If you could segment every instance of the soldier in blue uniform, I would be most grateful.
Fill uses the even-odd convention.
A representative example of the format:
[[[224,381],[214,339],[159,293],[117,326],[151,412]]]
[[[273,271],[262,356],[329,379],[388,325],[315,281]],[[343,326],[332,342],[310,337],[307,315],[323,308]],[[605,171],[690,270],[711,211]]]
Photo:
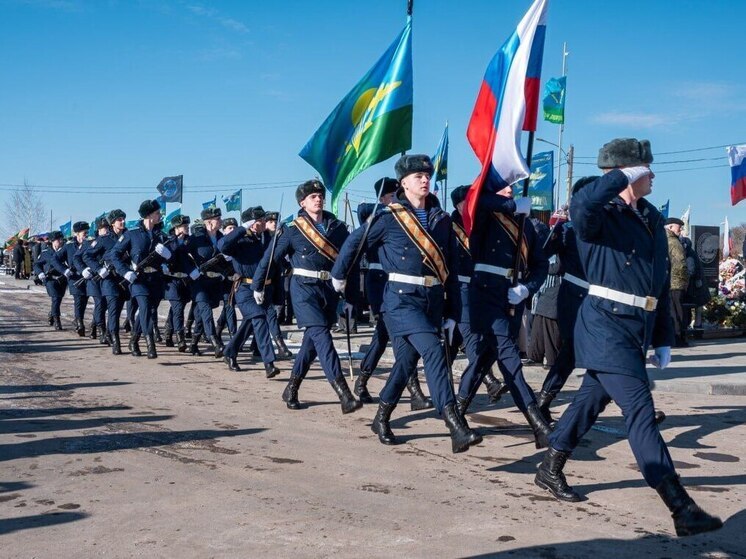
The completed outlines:
[[[286,227],[278,237],[274,249],[267,250],[254,274],[252,286],[256,303],[262,305],[264,301],[264,289],[266,278],[271,277],[270,266],[278,266],[287,255],[293,268],[290,285],[294,313],[297,319],[298,327],[304,329],[302,344],[296,356],[291,376],[282,396],[289,409],[300,409],[301,405],[298,399],[298,389],[314,360],[318,357],[327,379],[339,397],[343,413],[350,413],[363,406],[351,393],[343,374],[339,357],[333,343],[330,330],[337,320],[337,310],[339,298],[331,284],[331,271],[339,250],[349,234],[345,224],[330,213],[323,210],[326,191],[323,184],[317,180],[310,180],[301,184],[296,191],[296,199],[301,209],[290,227]]]
[[[285,291],[285,276],[291,270],[288,262],[285,260],[280,263],[282,265],[272,268],[272,275],[271,294],[265,293],[265,297],[269,294],[270,304],[266,306],[267,320],[271,337],[276,347],[275,353],[278,359],[291,359],[293,356],[292,352],[286,347],[281,329],[278,315],[283,306],[286,295]],[[266,212],[265,224],[264,241],[266,246],[271,245],[272,239],[278,230],[279,212]]]
[[[166,346],[173,347],[173,334],[177,338],[176,346],[179,352],[185,352],[187,348],[184,319],[186,304],[191,300],[190,279],[188,273],[190,259],[188,253],[191,238],[189,234],[190,217],[182,214],[173,217],[170,224],[173,229],[173,234],[169,239],[168,246],[173,254],[172,258],[163,265],[165,284],[164,298],[169,301],[170,308],[167,320]]]
[[[588,293],[581,305],[575,329],[575,350],[577,366],[588,370],[574,400],[559,420],[535,479],[536,484],[547,489],[558,499],[573,502],[582,499],[566,482],[562,467],[611,399],[619,406],[625,419],[629,443],[645,481],[656,490],[671,512],[677,536],[689,535],[719,529],[723,523],[697,506],[681,484],[668,450],[655,422],[653,400],[645,367],[648,346],[655,348],[650,362],[662,369],[670,363],[674,334],[670,317],[668,292],[670,283],[667,241],[660,212],[643,197],[651,193],[654,174],[650,169],[653,158],[649,142],[629,138],[612,140],[599,151],[598,164],[605,174],[578,191],[572,198],[570,210],[576,234],[578,252],[589,284]]]
[[[93,263],[93,267],[87,262],[85,257],[91,247],[95,247],[101,238],[109,233],[109,223],[104,215],[95,220],[95,238],[90,241],[84,241],[83,245],[80,250],[76,252],[74,259],[77,268],[85,280],[86,294],[94,300],[93,316],[91,324],[91,339],[95,339],[98,331],[99,342],[103,345],[111,344],[106,329],[106,301],[101,289],[101,278],[98,274],[100,266],[98,262]]]
[[[439,336],[441,329],[451,336],[461,311],[460,295],[457,277],[456,240],[449,215],[441,209],[436,197],[430,193],[430,179],[434,169],[429,157],[425,155],[405,155],[396,163],[395,168],[401,187],[396,196],[396,201],[374,216],[370,228],[359,227],[344,246],[332,273],[336,288],[342,289],[360,251],[377,251],[383,271],[387,273],[382,309],[388,332],[391,336],[395,357],[395,364],[379,397],[379,408],[371,428],[382,443],[389,445],[397,443],[389,424],[391,414],[398,402],[410,376],[422,356],[427,383],[436,409],[443,417],[451,435],[453,453],[462,452],[483,439],[471,429],[457,409],[444,349]]]
[[[39,280],[44,284],[47,292],[51,300],[51,309],[49,315],[49,325],[55,327],[55,330],[63,330],[61,323],[61,303],[67,287],[67,279],[63,274],[59,273],[55,265],[56,255],[61,251],[65,241],[64,236],[61,231],[55,231],[50,234],[49,240],[50,244],[47,248],[43,246],[39,256],[34,264],[34,272]]]
[[[110,227],[106,234],[101,235],[83,250],[82,257],[83,261],[90,270],[100,278],[101,292],[106,301],[106,310],[107,316],[106,329],[111,342],[112,354],[121,355],[120,329],[119,322],[121,313],[125,302],[129,297],[129,291],[121,286],[122,277],[118,276],[111,263],[110,252],[124,232],[126,215],[121,209],[115,209],[108,214],[107,221]]]
[[[526,418],[534,433],[537,449],[546,446],[550,428],[538,409],[534,393],[525,381],[517,343],[525,302],[530,295],[537,292],[547,276],[548,264],[532,222],[526,217],[523,237],[519,240],[518,215],[529,216],[531,203],[529,198],[514,199],[512,186],[505,186],[494,192],[485,188],[479,195],[469,240],[474,269],[469,288],[469,314],[471,331],[479,335],[475,373],[468,384],[464,378],[459,389],[461,394],[472,394],[479,382],[481,375],[490,369],[495,359],[516,405]],[[515,250],[519,251],[520,263],[519,270],[513,270]],[[518,273],[519,283],[512,285],[513,273]]]
[[[234,282],[231,278],[232,274],[228,274],[223,283],[222,309],[216,324],[216,335],[222,339],[222,332],[227,327],[230,338],[236,334],[237,326],[237,319],[234,299]],[[222,222],[222,233],[224,237],[236,229],[238,225],[236,218],[225,218]],[[226,271],[230,271],[230,265],[226,265]]]
[[[140,356],[139,339],[144,334],[146,342],[148,360],[157,358],[154,331],[155,318],[158,306],[164,295],[164,282],[161,264],[171,259],[172,255],[171,251],[166,245],[168,241],[161,227],[161,219],[160,204],[155,200],[144,200],[138,209],[141,219],[137,228],[125,231],[110,252],[111,262],[120,276],[127,280],[132,298],[137,302],[138,318],[133,325],[129,348],[132,356]]]
[[[371,316],[375,318],[375,329],[367,351],[360,363],[360,370],[355,382],[354,392],[363,403],[374,403],[367,387],[367,382],[375,370],[388,344],[390,339],[382,313],[383,295],[388,275],[383,270],[376,249],[368,249],[365,254],[367,265],[365,280],[366,297],[370,307]],[[416,367],[411,373],[407,383],[407,388],[410,394],[410,407],[413,411],[433,408],[432,400],[423,394],[419,381]],[[385,177],[378,180],[374,185],[374,191],[379,199],[379,207],[381,211],[396,199],[395,195],[400,186],[399,182],[395,178]],[[374,208],[374,204],[361,204],[357,211],[361,227],[366,227],[366,223]]]
[[[223,354],[224,344],[217,335],[213,315],[213,309],[217,308],[223,299],[225,275],[224,270],[226,262],[220,255],[218,243],[222,236],[221,230],[222,214],[220,208],[205,208],[201,213],[201,217],[204,227],[202,232],[193,236],[189,245],[190,262],[188,266],[188,272],[192,280],[192,297],[195,307],[195,319],[197,323],[194,330],[190,350],[193,355],[201,355],[198,345],[203,334],[212,344],[215,358],[221,358]]]
[[[76,268],[75,255],[81,250],[89,228],[89,222],[78,221],[73,224],[73,238],[64,245],[62,250],[55,253],[55,258],[51,261],[54,268],[67,279],[69,292],[73,296],[74,326],[79,336],[84,337],[85,333],[84,313],[88,302],[88,297],[85,284],[79,286],[75,283],[82,278],[82,269]]]
[[[236,303],[239,307],[242,317],[241,325],[224,349],[224,359],[230,370],[237,371],[241,370],[237,360],[237,355],[252,330],[265,367],[266,377],[272,378],[281,372],[274,364],[276,358],[273,349],[267,321],[266,310],[271,302],[266,300],[262,306],[255,301],[251,287],[255,271],[265,252],[264,234],[264,221],[265,213],[262,206],[247,208],[241,215],[242,225],[223,237],[219,243],[220,251],[229,256],[239,282],[235,295]],[[273,282],[269,278],[264,284],[267,289]]]

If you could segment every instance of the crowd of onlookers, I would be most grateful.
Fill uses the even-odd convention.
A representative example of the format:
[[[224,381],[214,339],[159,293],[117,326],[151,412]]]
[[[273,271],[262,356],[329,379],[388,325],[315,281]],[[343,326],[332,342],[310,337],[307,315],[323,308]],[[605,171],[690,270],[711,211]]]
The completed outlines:
[[[3,267],[17,279],[29,279],[33,272],[33,263],[41,250],[41,243],[36,240],[28,240],[20,239],[10,248],[3,251]]]

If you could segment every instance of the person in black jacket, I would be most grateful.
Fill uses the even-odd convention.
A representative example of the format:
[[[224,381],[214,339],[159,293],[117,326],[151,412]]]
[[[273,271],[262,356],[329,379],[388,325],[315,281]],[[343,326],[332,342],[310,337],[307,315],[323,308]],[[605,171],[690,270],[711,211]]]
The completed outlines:
[[[22,279],[22,272],[25,255],[24,240],[19,239],[13,250],[13,259],[15,271],[15,279]]]

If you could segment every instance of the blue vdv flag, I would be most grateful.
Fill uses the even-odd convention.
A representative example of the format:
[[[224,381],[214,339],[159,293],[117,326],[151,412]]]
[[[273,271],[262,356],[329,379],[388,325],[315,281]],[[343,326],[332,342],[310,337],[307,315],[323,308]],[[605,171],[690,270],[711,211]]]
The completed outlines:
[[[437,183],[447,179],[447,173],[448,151],[449,144],[448,133],[448,125],[447,122],[444,131],[435,154],[432,158],[433,165],[435,170],[432,179],[436,186],[435,190],[437,193]]]
[[[157,187],[158,192],[163,196],[166,202],[177,203],[182,203],[183,189],[183,175],[179,175],[180,176],[164,177]]]
[[[137,228],[139,225],[139,221],[141,220],[129,220],[125,221],[125,228],[129,230]]]
[[[164,195],[160,196],[155,199],[158,203],[160,206],[160,212],[161,216],[165,216],[166,214],[166,203],[167,201]]]
[[[63,234],[65,238],[71,237],[72,233],[72,222],[71,220],[66,223],[60,225],[59,229]]]
[[[216,195],[213,199],[202,203],[203,209],[214,208],[218,207],[217,206],[217,197]]]
[[[553,175],[554,167],[553,157],[554,151],[548,151],[535,154],[531,161],[529,187],[529,196],[532,202],[532,209],[539,210],[553,210],[553,193],[554,179]],[[513,183],[514,196],[520,196],[522,189],[522,182]]]
[[[223,201],[226,206],[226,211],[236,211],[241,212],[242,202],[242,190],[239,190],[234,193],[228,196],[223,196]]]
[[[181,215],[181,208],[176,208],[178,209],[174,210],[165,217],[164,221],[166,229],[170,228],[171,226],[171,222],[173,218],[178,216]]]
[[[670,199],[660,206],[659,210],[662,215],[665,220],[669,217],[669,213]]]

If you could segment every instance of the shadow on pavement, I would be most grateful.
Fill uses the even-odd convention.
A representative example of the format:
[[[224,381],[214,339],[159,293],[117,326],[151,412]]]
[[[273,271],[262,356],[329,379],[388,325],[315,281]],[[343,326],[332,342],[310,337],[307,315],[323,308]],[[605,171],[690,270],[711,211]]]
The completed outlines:
[[[51,384],[29,385],[0,385],[0,394],[9,394],[33,392],[42,392],[65,391],[83,388],[117,386],[133,384],[129,382],[93,382],[91,383],[72,383],[55,385]]]
[[[21,530],[31,529],[49,526],[76,521],[87,517],[87,513],[77,512],[54,512],[36,515],[14,518],[0,519],[0,536]]]
[[[49,416],[72,414],[79,414],[108,411],[124,411],[131,410],[132,406],[118,405],[113,406],[100,406],[83,408],[79,407],[49,408],[22,408],[0,409],[0,420],[9,419],[18,419]]]
[[[143,415],[141,416],[113,417],[101,417],[76,420],[72,419],[46,419],[28,420],[4,421],[0,422],[0,434],[14,434],[71,430],[78,430],[98,428],[111,424],[124,423],[155,423],[172,419],[174,415]]]

